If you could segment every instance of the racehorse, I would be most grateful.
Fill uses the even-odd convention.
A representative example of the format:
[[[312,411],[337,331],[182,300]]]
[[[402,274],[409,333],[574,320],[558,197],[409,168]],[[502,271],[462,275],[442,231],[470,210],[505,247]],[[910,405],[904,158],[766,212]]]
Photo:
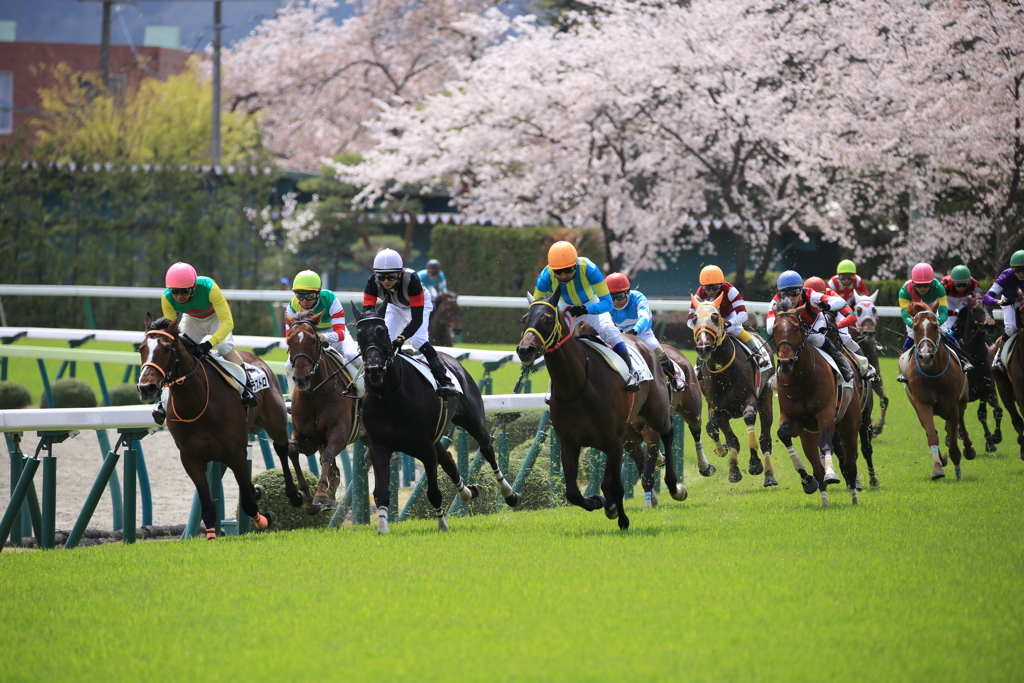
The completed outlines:
[[[748,473],[755,475],[765,472],[764,487],[777,486],[771,463],[771,427],[773,420],[772,393],[763,385],[759,395],[754,384],[760,377],[754,359],[747,357],[745,362],[734,362],[739,358],[743,359],[746,351],[740,351],[741,343],[726,332],[724,321],[719,311],[722,294],[713,301],[701,302],[691,296],[692,305],[696,318],[693,333],[698,356],[704,365],[699,386],[708,403],[709,415],[707,431],[716,443],[716,452],[721,458],[728,454],[730,466],[729,481],[735,483],[743,479],[738,464],[739,442],[728,421],[742,416],[747,428],[749,453]],[[754,434],[754,424],[759,416],[761,423],[759,445],[764,458],[763,466],[757,452],[757,441]],[[725,447],[719,440],[719,428],[725,433],[726,441]]]
[[[600,353],[573,335],[569,319],[558,307],[561,289],[560,284],[550,297],[530,301],[530,310],[523,318],[524,329],[517,350],[520,361],[528,368],[543,352],[551,381],[550,421],[561,443],[561,456],[568,502],[589,511],[603,508],[608,519],[618,519],[619,529],[627,529],[630,524],[623,505],[624,493],[621,472],[624,444],[628,435],[641,440],[636,419],[640,417],[659,434],[665,458],[665,483],[674,500],[685,500],[688,492],[678,482],[672,457],[673,426],[662,371],[649,347],[624,334],[623,341],[639,350],[654,376],[653,380],[640,382],[640,390],[632,394],[626,391],[622,377],[604,361]],[[577,483],[580,449],[586,446],[597,448],[606,454],[607,460],[601,487],[604,494],[584,498]],[[656,454],[649,451],[642,470],[652,483]]]
[[[964,419],[968,393],[968,380],[959,363],[954,361],[951,353],[940,341],[940,332],[937,318],[931,307],[920,302],[911,302],[906,310],[912,318],[914,342],[912,352],[908,351],[901,358],[901,370],[907,379],[905,387],[906,395],[913,406],[926,433],[928,444],[932,452],[933,468],[931,478],[935,480],[943,478],[945,474],[942,468],[947,464],[947,457],[940,453],[938,437],[934,422],[936,415],[945,420],[949,454],[953,462],[957,481],[961,480],[961,453],[958,441],[961,435],[964,443],[963,457],[972,461],[976,454],[968,433]]]
[[[1020,457],[1024,461],[1024,419],[1020,416],[1024,411],[1024,351],[1021,347],[1021,329],[1022,317],[1019,309],[1015,309],[1018,331],[1014,337],[1015,343],[1005,362],[1006,370],[1002,371],[993,368],[992,372],[999,394],[1000,398],[1008,413],[1017,436],[1017,442],[1020,448]],[[989,361],[994,360],[996,354],[1001,352],[1001,345],[997,342],[989,348]]]
[[[686,382],[686,388],[682,391],[672,391],[670,399],[670,409],[672,413],[678,413],[686,423],[695,443],[698,471],[703,477],[709,477],[716,472],[716,467],[708,461],[705,455],[701,438],[701,429],[703,406],[703,399],[694,369],[688,359],[674,347],[664,344],[662,348],[671,360],[675,362],[682,371]],[[653,443],[654,432],[648,428],[645,431],[645,441],[649,444]]]
[[[884,427],[889,400],[883,389],[883,381],[878,358],[878,349],[875,340],[878,323],[878,313],[875,303],[878,292],[877,290],[869,297],[859,297],[855,303],[854,310],[858,321],[851,331],[851,336],[860,346],[864,355],[877,373],[871,383],[872,391],[879,396],[880,416],[879,421],[871,426],[872,433],[876,436],[881,434]],[[866,397],[862,397],[862,403],[867,403]]]
[[[145,341],[140,348],[142,367],[137,387],[141,401],[153,403],[160,399],[162,387],[169,388],[167,427],[179,450],[181,463],[198,492],[207,540],[216,538],[217,507],[211,498],[206,471],[210,462],[222,463],[232,471],[239,487],[239,500],[242,511],[253,519],[256,530],[264,530],[274,522],[273,513],[259,514],[257,501],[263,495],[262,487],[254,487],[249,477],[247,454],[247,436],[254,427],[261,427],[267,432],[281,461],[287,495],[292,506],[302,505],[304,492],[308,500],[309,488],[303,477],[296,452],[289,449],[285,406],[280,388],[272,371],[260,358],[250,353],[238,352],[245,362],[262,370],[270,381],[267,387],[258,392],[260,405],[247,411],[241,403],[237,390],[221,379],[211,360],[198,361],[193,357],[194,341],[178,334],[178,322],[162,318],[155,321],[147,312]],[[301,492],[297,490],[288,468],[289,457],[293,465]]]
[[[778,374],[776,381],[780,410],[779,438],[786,447],[807,495],[820,490],[822,507],[831,505],[827,493],[827,484],[840,482],[833,472],[832,452],[839,456],[842,472],[854,506],[859,502],[856,484],[857,472],[858,435],[862,424],[859,381],[853,383],[848,396],[837,403],[837,386],[833,371],[823,355],[814,348],[807,348],[809,331],[797,311],[777,312],[773,332],[778,358]],[[803,462],[792,443],[793,436],[799,437],[806,457],[811,463],[813,477],[809,475]],[[855,362],[851,362],[855,375],[859,376],[859,369]]]
[[[286,319],[289,329],[286,340],[296,391],[292,393],[291,408],[293,427],[290,443],[300,454],[309,455],[320,451],[321,474],[315,495],[305,503],[314,514],[324,507],[335,507],[336,494],[341,478],[336,457],[354,439],[358,400],[342,394],[355,372],[345,368],[342,360],[326,350],[326,344],[317,327],[323,312],[312,315],[310,311],[299,311],[295,316],[287,315]]]
[[[401,451],[423,462],[427,482],[427,498],[433,508],[439,530],[448,532],[441,492],[437,480],[438,463],[454,483],[461,499],[467,501],[479,496],[483,489],[480,485],[465,486],[451,455],[439,441],[451,422],[462,428],[479,444],[481,452],[491,467],[506,504],[514,508],[521,500],[521,496],[513,491],[497,463],[489,432],[486,427],[483,401],[476,384],[458,361],[443,353],[437,354],[455,379],[462,393],[441,399],[432,384],[410,364],[417,361],[399,357],[390,338],[385,320],[373,307],[367,307],[357,319],[357,338],[363,362],[366,393],[363,398],[362,421],[369,440],[369,451],[375,477],[374,498],[378,511],[378,534],[388,534],[389,478],[389,465],[394,452]]]
[[[453,347],[457,336],[461,334],[461,315],[456,292],[445,291],[436,297],[433,303],[434,307],[429,322],[428,332],[430,343],[436,346]]]
[[[958,312],[952,331],[973,368],[967,373],[969,390],[967,403],[979,401],[977,416],[984,430],[987,454],[997,452],[997,445],[1002,441],[1001,422],[1003,411],[999,404],[989,359],[986,332],[994,323],[983,304],[982,297],[971,297]],[[991,405],[995,424],[995,432],[990,432],[987,423],[987,405]]]

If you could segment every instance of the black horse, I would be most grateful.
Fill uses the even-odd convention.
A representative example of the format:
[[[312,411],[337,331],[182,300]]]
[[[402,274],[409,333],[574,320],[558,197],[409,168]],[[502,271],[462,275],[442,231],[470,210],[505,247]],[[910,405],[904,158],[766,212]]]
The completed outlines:
[[[463,501],[478,497],[483,489],[480,485],[466,486],[451,455],[438,441],[451,422],[462,428],[479,443],[481,452],[491,467],[505,502],[512,508],[521,501],[521,496],[514,492],[498,466],[486,425],[483,401],[475,382],[458,361],[442,353],[438,354],[445,366],[455,375],[463,393],[441,399],[429,381],[395,353],[384,318],[374,308],[366,308],[357,320],[357,339],[362,356],[367,391],[363,399],[363,424],[370,442],[369,451],[375,477],[374,498],[378,511],[378,534],[388,533],[389,467],[393,452],[402,452],[422,461],[427,479],[427,496],[436,516],[439,530],[448,531],[441,493],[437,481],[437,464],[441,466],[455,484]]]
[[[1003,411],[999,403],[989,358],[986,332],[994,323],[980,297],[971,297],[958,312],[951,332],[959,342],[964,354],[973,365],[973,369],[967,372],[968,382],[968,403],[978,401],[977,415],[985,433],[986,453],[995,453],[1002,440],[1001,425]],[[987,406],[991,406],[995,423],[995,432],[990,432],[987,422]]]

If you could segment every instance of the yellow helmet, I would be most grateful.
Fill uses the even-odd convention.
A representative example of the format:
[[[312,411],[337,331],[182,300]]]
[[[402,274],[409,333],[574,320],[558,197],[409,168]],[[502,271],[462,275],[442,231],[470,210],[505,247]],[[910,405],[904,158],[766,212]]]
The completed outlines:
[[[312,270],[305,270],[300,272],[295,276],[292,287],[292,291],[321,291],[322,285],[320,276]]]
[[[705,285],[720,284],[724,282],[724,275],[720,267],[716,265],[707,265],[700,271],[699,281],[701,285]]]
[[[843,259],[845,260],[840,261],[837,267],[837,274],[856,274],[856,267],[853,261],[848,259]]]
[[[576,249],[571,243],[564,241],[560,241],[554,243],[550,248],[548,254],[548,264],[551,268],[556,270],[573,267],[577,266],[578,255]]]

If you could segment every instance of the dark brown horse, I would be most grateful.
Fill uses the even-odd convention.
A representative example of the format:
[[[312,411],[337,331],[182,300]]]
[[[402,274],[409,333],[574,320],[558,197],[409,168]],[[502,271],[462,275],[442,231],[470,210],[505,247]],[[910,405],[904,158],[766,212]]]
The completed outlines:
[[[857,473],[858,437],[862,423],[859,382],[859,368],[852,362],[855,378],[849,395],[837,405],[837,385],[833,370],[821,353],[808,342],[809,329],[802,320],[798,311],[784,311],[776,314],[773,332],[778,358],[778,374],[776,381],[780,410],[779,438],[786,447],[806,494],[820,490],[822,506],[828,507],[827,485],[841,481],[835,475],[832,459],[833,452],[840,457],[841,470],[854,505],[858,504]],[[792,437],[799,437],[805,455],[812,465],[813,477],[808,474],[805,465],[793,445]]]
[[[765,386],[757,393],[755,386],[759,373],[753,358],[749,358],[740,348],[742,344],[726,332],[724,320],[719,310],[721,295],[714,301],[700,302],[692,297],[692,304],[697,319],[693,329],[697,353],[704,365],[700,387],[708,403],[709,417],[707,431],[716,443],[716,452],[721,458],[728,454],[730,466],[729,481],[735,483],[743,479],[738,464],[739,441],[730,425],[729,420],[742,417],[747,428],[749,454],[748,473],[755,475],[765,472],[764,487],[779,485],[774,476],[771,460],[771,427],[773,420],[772,393]],[[758,456],[754,425],[759,417],[761,421],[759,444],[764,458],[764,465]],[[726,446],[719,441],[719,428],[725,433]]]
[[[871,382],[872,391],[879,397],[880,414],[879,421],[871,426],[872,433],[877,436],[881,434],[884,427],[889,400],[884,391],[882,374],[879,365],[878,348],[875,341],[878,322],[878,313],[875,303],[877,291],[869,297],[860,297],[854,304],[854,312],[857,317],[857,323],[851,331],[851,336],[860,346],[864,355],[875,370],[876,376]],[[866,403],[866,399],[862,396],[862,403]]]
[[[1020,448],[1020,457],[1024,461],[1024,420],[1021,416],[1024,411],[1024,350],[1021,346],[1021,339],[1020,326],[1022,322],[1019,310],[1016,310],[1018,331],[1014,339],[1015,343],[1005,364],[1006,368],[1004,372],[993,367],[993,375],[1000,397],[1010,418],[1017,435],[1017,442]],[[989,360],[994,360],[995,354],[1001,353],[1001,345],[998,341],[990,347]]]
[[[430,318],[428,330],[430,343],[436,346],[449,347],[454,346],[456,339],[461,333],[461,312],[457,299],[458,295],[453,292],[447,291],[440,294],[433,302],[434,307]]]
[[[623,379],[602,357],[600,353],[574,336],[567,316],[558,309],[561,285],[549,298],[533,301],[524,320],[524,330],[516,352],[524,366],[530,366],[543,353],[551,380],[550,420],[561,443],[561,455],[568,502],[590,511],[603,508],[608,519],[618,519],[619,529],[628,529],[629,521],[623,505],[624,491],[621,474],[624,443],[629,435],[642,439],[637,430],[639,417],[659,434],[665,457],[665,483],[673,498],[684,501],[688,492],[678,482],[672,457],[673,428],[667,391],[661,369],[648,346],[625,334],[624,342],[639,349],[654,376],[653,380],[641,382],[639,391],[631,394],[626,391]],[[580,449],[586,446],[597,448],[606,454],[607,462],[601,488],[604,494],[584,498],[577,483]],[[652,481],[657,454],[650,451],[640,470]]]
[[[140,349],[142,368],[137,386],[140,398],[145,402],[153,403],[160,399],[162,387],[169,388],[167,427],[179,450],[182,465],[195,486],[201,503],[202,515],[208,540],[215,537],[217,508],[210,495],[207,468],[210,462],[222,463],[232,471],[239,487],[239,501],[243,512],[252,518],[258,531],[267,528],[273,521],[273,513],[259,514],[257,501],[262,492],[254,487],[249,477],[247,457],[247,436],[254,427],[260,427],[267,432],[281,461],[288,496],[292,506],[302,505],[302,495],[291,479],[287,461],[290,456],[301,488],[308,497],[308,486],[302,476],[297,454],[289,450],[285,405],[279,385],[269,367],[255,354],[239,352],[244,361],[263,370],[269,380],[267,387],[258,392],[259,406],[247,411],[242,404],[237,390],[219,375],[211,360],[197,361],[192,354],[195,344],[187,338],[178,334],[178,322],[162,318],[155,321],[146,314],[146,338]]]
[[[947,464],[947,459],[940,451],[935,422],[935,416],[945,419],[949,453],[954,465],[957,481],[961,479],[961,453],[959,442],[961,434],[964,444],[963,458],[974,460],[975,452],[964,421],[968,392],[968,380],[959,363],[954,360],[952,354],[940,340],[940,332],[937,317],[930,307],[920,302],[911,302],[907,310],[913,321],[914,348],[904,353],[900,360],[900,368],[907,380],[905,391],[925,431],[933,462],[932,479],[937,480],[946,476],[942,468]]]
[[[290,444],[301,454],[310,455],[319,450],[321,474],[314,497],[306,502],[306,506],[314,513],[325,507],[336,508],[336,494],[341,478],[336,458],[347,445],[355,440],[354,427],[356,420],[358,400],[342,394],[356,372],[344,367],[344,362],[326,349],[326,344],[317,327],[323,314],[300,311],[294,316],[285,316],[289,329],[286,339],[293,378],[297,391],[292,393],[291,408],[293,427]]]
[[[986,337],[987,330],[995,323],[984,306],[981,297],[971,297],[958,312],[952,332],[960,344],[961,348],[974,368],[967,373],[969,390],[968,403],[978,401],[977,417],[984,430],[987,454],[997,452],[997,445],[1002,441],[1001,422],[1003,411],[999,404],[990,362]],[[987,422],[987,407],[991,405],[996,431],[990,432]]]

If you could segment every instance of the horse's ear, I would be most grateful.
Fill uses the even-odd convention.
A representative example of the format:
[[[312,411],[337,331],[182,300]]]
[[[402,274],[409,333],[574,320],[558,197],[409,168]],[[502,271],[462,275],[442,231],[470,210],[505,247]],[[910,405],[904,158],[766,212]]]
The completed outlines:
[[[873,303],[876,302],[877,297],[880,290],[876,289],[869,297]]]
[[[715,298],[714,303],[714,305],[718,308],[720,309],[724,296],[724,292],[722,292]]]
[[[527,292],[526,296],[527,298],[528,304],[532,305],[533,301],[534,303],[534,298],[531,292]]]
[[[700,301],[695,297],[693,293],[691,293],[691,307],[694,311],[699,307],[700,303]]]
[[[309,322],[313,323],[314,325],[319,323],[321,320],[323,315],[323,311],[315,315],[308,318]]]
[[[547,301],[552,304],[556,306],[561,296],[561,292],[562,286],[560,282],[555,288],[552,294],[548,297]]]
[[[149,330],[152,324],[153,320],[151,313],[147,310],[145,321],[145,330]]]
[[[178,332],[178,325],[181,317],[176,317],[170,324],[167,329],[167,332],[172,335],[177,336]]]
[[[286,313],[285,316],[285,321],[286,325],[290,326],[294,324],[295,320],[295,319],[290,313]]]
[[[374,308],[374,313],[379,317],[383,317],[384,315],[385,303],[381,303],[379,306]]]

